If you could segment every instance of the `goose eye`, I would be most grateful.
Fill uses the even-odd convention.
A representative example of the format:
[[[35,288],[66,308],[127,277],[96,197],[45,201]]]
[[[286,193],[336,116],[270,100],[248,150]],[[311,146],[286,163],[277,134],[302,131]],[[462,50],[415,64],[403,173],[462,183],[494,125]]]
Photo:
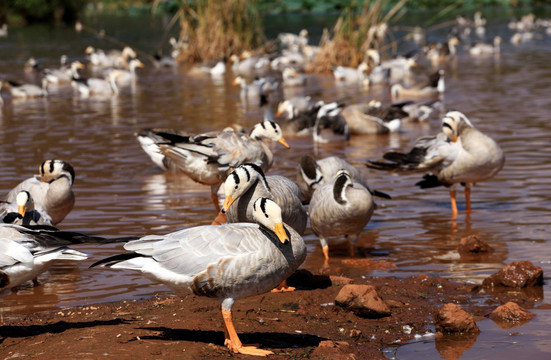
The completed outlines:
[[[264,215],[266,216],[264,217],[269,218],[269,215],[267,214]]]
[[[238,185],[235,185],[235,189],[237,190],[238,189]]]

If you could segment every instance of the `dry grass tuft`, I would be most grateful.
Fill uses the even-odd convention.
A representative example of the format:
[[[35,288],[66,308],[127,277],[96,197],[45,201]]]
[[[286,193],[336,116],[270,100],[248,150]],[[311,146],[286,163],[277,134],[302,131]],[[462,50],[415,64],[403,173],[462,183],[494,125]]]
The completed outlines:
[[[357,67],[365,58],[365,54],[368,49],[374,49],[379,50],[384,43],[389,21],[398,19],[405,11],[405,4],[407,0],[399,0],[386,14],[384,10],[388,0],[365,0],[359,13],[356,8],[350,7],[344,10],[331,32],[326,31],[320,43],[320,51],[313,63],[308,70],[317,73],[329,73],[335,65]]]
[[[240,54],[244,51],[255,49],[262,43],[263,35],[261,18],[254,0],[197,0],[191,1],[181,0],[180,7],[178,14],[181,27],[180,40],[184,45],[178,60],[188,62],[197,62],[214,59],[227,58],[233,54]]]

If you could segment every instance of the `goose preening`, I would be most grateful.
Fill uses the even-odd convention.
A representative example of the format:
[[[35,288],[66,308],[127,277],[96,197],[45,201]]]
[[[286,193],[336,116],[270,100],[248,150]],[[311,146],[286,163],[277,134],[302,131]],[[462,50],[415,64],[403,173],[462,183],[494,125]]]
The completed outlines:
[[[399,105],[392,105],[383,107],[379,102],[373,101],[367,104],[354,104],[346,106],[341,112],[342,117],[346,120],[351,134],[357,134],[361,135],[370,134],[386,134],[397,131],[401,128],[402,119],[409,115],[401,109]]]
[[[55,225],[62,221],[74,206],[75,198],[72,187],[75,177],[75,173],[73,167],[67,162],[60,160],[46,160],[40,165],[39,170],[40,175],[34,176],[25,180],[12,189],[6,196],[4,201],[8,203],[17,203],[17,198],[19,193],[24,190],[28,192],[34,203],[35,208],[39,209],[51,217],[51,221]]]
[[[158,131],[151,129],[142,130],[138,135],[138,139],[143,149],[157,165],[164,169],[172,169],[182,172],[198,183],[211,186],[211,197],[217,211],[219,211],[217,192],[220,185],[234,168],[246,162],[256,163],[265,171],[271,167],[273,160],[273,154],[263,139],[267,139],[278,142],[288,149],[289,146],[283,137],[281,129],[276,123],[266,120],[255,125],[249,135],[238,132],[230,128],[221,131],[217,131],[195,135],[180,135],[176,132]]]
[[[368,189],[359,183],[352,180],[350,174],[345,170],[339,170],[332,180],[321,185],[313,192],[309,207],[310,221],[313,232],[319,237],[325,259],[326,266],[329,260],[329,248],[327,238],[331,236],[337,236],[344,235],[348,240],[350,248],[350,256],[354,256],[355,247],[360,233],[368,223],[376,206]]]
[[[383,157],[388,162],[370,161],[366,164],[369,168],[402,172],[426,172],[424,179],[416,184],[422,188],[430,188],[442,185],[450,188],[450,195],[453,219],[457,217],[456,192],[456,184],[465,185],[466,211],[471,212],[470,195],[470,188],[476,183],[488,180],[495,176],[503,167],[505,160],[504,152],[493,139],[476,129],[463,113],[456,111],[452,111],[445,114],[442,119],[442,132],[437,135],[419,138],[412,149],[408,153],[388,152]]]
[[[370,189],[365,179],[361,174],[358,169],[353,166],[345,160],[336,156],[330,156],[322,159],[316,160],[310,155],[304,155],[300,161],[299,168],[297,173],[296,182],[300,190],[302,202],[308,204],[314,191],[321,185],[325,183],[332,182],[339,170],[345,170],[351,178],[353,182],[359,183],[369,190],[372,195],[387,199],[391,198],[388,194],[375,190]]]
[[[286,177],[277,175],[265,176],[261,168],[254,164],[248,163],[241,165],[231,172],[224,183],[225,199],[221,211],[226,213],[228,223],[241,222],[254,222],[253,211],[253,205],[256,200],[261,197],[265,197],[274,201],[281,209],[283,221],[294,229],[300,234],[304,234],[308,219],[307,211],[302,204],[300,192],[298,185]]]
[[[292,228],[282,222],[281,210],[275,202],[265,198],[260,198],[253,204],[253,212],[256,223],[235,223],[216,226],[209,225],[190,228],[165,235],[150,235],[125,244],[124,248],[131,252],[111,257],[97,262],[91,266],[102,265],[108,267],[141,271],[146,276],[176,289],[186,289],[192,291],[195,295],[216,298],[220,301],[222,316],[224,322],[225,344],[231,352],[262,356],[270,355],[273,352],[250,346],[244,346],[239,339],[232,320],[232,307],[237,299],[269,292],[298,269],[306,258],[306,248],[302,237]]]

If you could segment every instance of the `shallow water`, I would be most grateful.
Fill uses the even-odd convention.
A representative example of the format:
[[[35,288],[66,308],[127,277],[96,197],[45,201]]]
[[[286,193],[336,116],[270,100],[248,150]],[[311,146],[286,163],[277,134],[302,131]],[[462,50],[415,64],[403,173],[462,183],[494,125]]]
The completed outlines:
[[[495,138],[506,153],[506,166],[494,179],[477,185],[472,192],[473,213],[465,216],[462,193],[458,192],[460,214],[452,222],[448,191],[443,188],[423,190],[414,187],[419,175],[398,176],[366,169],[363,164],[369,159],[377,159],[387,150],[398,148],[406,150],[417,137],[438,132],[440,127],[437,119],[425,123],[405,124],[400,132],[392,135],[353,137],[348,143],[314,146],[310,138],[286,136],[292,151],[274,144],[275,163],[270,173],[295,178],[297,162],[305,152],[321,157],[337,154],[358,166],[373,188],[391,194],[392,200],[377,199],[379,207],[360,238],[357,256],[392,261],[398,267],[387,272],[371,272],[346,267],[340,262],[348,256],[347,243],[335,241],[331,247],[331,267],[342,274],[389,275],[403,277],[421,273],[475,283],[514,261],[527,260],[543,268],[546,281],[539,304],[550,296],[551,251],[549,229],[551,218],[551,157],[547,148],[551,138],[549,85],[551,81],[551,37],[542,36],[529,43],[514,46],[505,41],[501,57],[473,60],[461,49],[457,63],[446,71],[445,107],[463,111],[479,129]],[[176,174],[164,173],[155,167],[139,146],[134,133],[144,127],[180,128],[192,132],[215,130],[236,123],[249,128],[264,116],[256,105],[241,103],[238,88],[231,85],[231,71],[222,81],[188,76],[185,68],[155,69],[150,65],[139,71],[138,83],[123,89],[117,97],[106,99],[81,99],[65,86],[55,90],[45,99],[18,101],[6,99],[0,117],[0,155],[4,161],[0,173],[0,192],[5,193],[19,182],[36,173],[41,162],[49,158],[65,159],[74,166],[76,173],[74,189],[77,199],[74,209],[61,224],[59,228],[110,236],[161,234],[209,222],[215,217],[208,188]],[[0,310],[5,318],[34,311],[152,296],[169,290],[132,272],[87,268],[93,261],[122,252],[119,245],[83,245],[74,247],[91,255],[88,260],[77,264],[60,264],[39,278],[42,285],[2,294]],[[36,27],[10,29],[9,38],[0,39],[0,78],[24,80],[23,63],[32,55],[47,66],[55,66],[63,52],[71,58],[83,58],[85,46],[92,45],[107,49],[116,47],[85,32],[76,35],[72,29]],[[485,329],[462,358],[481,358],[502,348],[499,358],[513,359],[520,349],[538,359],[550,356],[548,311],[535,309],[536,318],[516,331],[522,335],[513,338],[489,321],[479,322]],[[151,54],[162,35],[160,19],[128,20],[125,27],[117,27],[121,19],[91,19],[96,28],[104,27],[110,35]],[[387,89],[366,90],[336,86],[331,77],[312,77],[305,92],[326,100],[364,101],[387,94]],[[473,234],[488,241],[496,250],[486,263],[461,262],[456,250],[460,238]],[[403,359],[427,358],[427,350],[435,352],[434,341],[414,343],[400,348],[388,356]],[[305,237],[309,251],[304,267],[314,272],[324,263],[317,238],[308,231]],[[488,38],[498,33],[508,40],[511,34],[503,21],[489,28]]]

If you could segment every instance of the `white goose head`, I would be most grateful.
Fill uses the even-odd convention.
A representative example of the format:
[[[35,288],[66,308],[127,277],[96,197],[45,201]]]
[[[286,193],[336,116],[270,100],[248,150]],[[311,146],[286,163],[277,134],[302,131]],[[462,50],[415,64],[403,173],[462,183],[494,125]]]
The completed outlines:
[[[458,111],[450,111],[443,116],[442,121],[442,130],[447,137],[453,142],[457,141],[459,137],[459,125],[463,122],[470,127],[473,127],[472,123],[468,119],[464,114]]]
[[[25,215],[27,211],[31,211],[34,210],[34,202],[29,192],[25,190],[23,190],[18,193],[16,197],[16,203],[18,207],[18,214],[23,218]]]
[[[251,138],[257,139],[266,138],[271,140],[276,141],[283,145],[284,147],[289,148],[289,145],[283,137],[282,131],[280,127],[277,123],[271,121],[265,120],[263,122],[256,124],[250,134]]]
[[[42,182],[46,182],[50,183],[60,178],[65,177],[68,179],[71,185],[74,183],[75,173],[73,167],[68,163],[62,160],[46,160],[40,165],[39,170]]]
[[[263,172],[261,168],[255,164],[247,163],[242,165],[241,165],[231,172],[224,183],[225,199],[224,203],[221,209],[221,213],[225,213],[233,203],[236,200],[241,196],[259,179],[260,179],[268,191],[270,190]]]
[[[283,224],[281,212],[281,208],[272,200],[265,198],[258,198],[253,205],[253,216],[256,222],[272,231],[283,244],[287,244],[290,240],[284,227]]]

